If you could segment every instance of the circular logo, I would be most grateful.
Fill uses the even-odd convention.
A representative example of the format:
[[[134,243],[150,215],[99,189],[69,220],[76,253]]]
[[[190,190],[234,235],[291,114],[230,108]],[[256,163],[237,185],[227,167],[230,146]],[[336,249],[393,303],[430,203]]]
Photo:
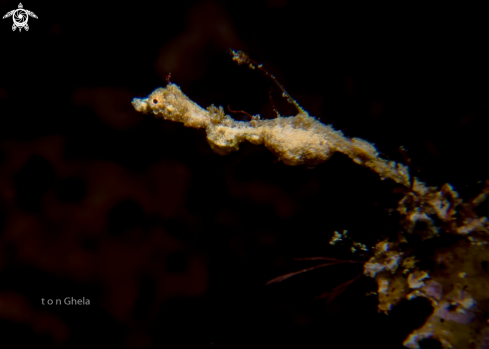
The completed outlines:
[[[28,20],[28,15],[25,9],[16,9],[12,16],[14,23],[16,26],[21,27],[25,26]]]

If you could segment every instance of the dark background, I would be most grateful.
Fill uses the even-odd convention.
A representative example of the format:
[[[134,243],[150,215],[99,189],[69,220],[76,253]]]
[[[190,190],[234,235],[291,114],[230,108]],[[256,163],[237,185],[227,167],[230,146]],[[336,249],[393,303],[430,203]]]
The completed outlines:
[[[399,348],[406,335],[421,324],[431,309],[421,300],[403,303],[389,315],[377,313],[376,297],[364,295],[376,289],[373,279],[360,278],[330,304],[313,298],[361,274],[361,264],[324,267],[271,286],[263,286],[268,280],[315,264],[294,261],[294,257],[326,256],[342,259],[368,260],[369,255],[351,254],[349,242],[337,247],[328,244],[333,232],[347,230],[353,239],[371,246],[381,239],[396,236],[399,229],[395,209],[401,196],[392,192],[398,187],[339,155],[313,169],[283,166],[263,146],[243,145],[240,151],[224,157],[211,152],[203,132],[134,112],[130,103],[132,97],[143,97],[164,84],[168,73],[189,97],[204,107],[214,104],[270,118],[274,116],[268,93],[273,84],[259,73],[233,63],[225,51],[230,48],[241,49],[268,68],[306,111],[350,136],[372,141],[387,159],[404,161],[397,147],[407,148],[416,175],[430,185],[453,184],[463,197],[474,197],[489,174],[487,163],[488,72],[487,21],[482,8],[424,7],[405,2],[396,6],[345,4],[284,0],[252,1],[212,1],[63,2],[27,1],[22,4],[40,18],[29,18],[29,31],[11,31],[12,18],[0,20],[0,339],[2,348],[361,348]],[[68,298],[90,299],[90,305],[42,305],[41,300]],[[295,112],[275,88],[271,95],[282,116]],[[18,7],[17,1],[0,1],[2,15]],[[232,114],[237,119],[246,120],[245,114]]]

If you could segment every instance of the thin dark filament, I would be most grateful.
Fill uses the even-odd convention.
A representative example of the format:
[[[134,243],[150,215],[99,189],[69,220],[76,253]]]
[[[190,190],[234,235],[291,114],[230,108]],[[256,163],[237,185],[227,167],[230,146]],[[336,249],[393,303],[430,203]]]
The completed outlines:
[[[297,110],[301,113],[307,114],[299,105],[295,100],[291,98],[289,94],[285,89],[282,84],[279,83],[275,76],[269,73],[263,66],[263,65],[250,58],[245,52],[239,51],[230,50],[231,55],[233,56],[233,60],[240,64],[247,64],[252,69],[256,69],[260,70],[263,74],[272,80],[279,88],[282,92],[282,96],[287,99],[287,101],[295,106]]]
[[[237,111],[231,110],[229,106],[229,104],[227,107],[229,112],[233,113],[237,114],[235,113],[240,113],[244,114],[248,116],[253,120],[257,119],[256,118],[248,113],[244,111],[239,110]]]
[[[326,299],[326,304],[328,304],[346,290],[347,287],[362,276],[362,274],[359,274],[359,275],[352,279],[348,281],[333,288],[331,292],[326,292],[322,294],[319,296],[315,297],[315,299]]]
[[[280,117],[280,115],[273,102],[272,96],[271,95],[273,88],[271,88],[269,92],[269,97],[273,110],[277,116],[278,117]]]
[[[330,262],[307,268],[278,277],[271,280],[266,283],[267,285],[280,282],[285,280],[293,276],[300,274],[323,267],[335,265],[339,264],[352,263],[359,263],[363,264],[366,263],[362,261],[346,260],[340,260],[335,258],[325,257],[311,257],[307,258],[296,258],[295,260],[301,261],[324,260],[330,261]]]

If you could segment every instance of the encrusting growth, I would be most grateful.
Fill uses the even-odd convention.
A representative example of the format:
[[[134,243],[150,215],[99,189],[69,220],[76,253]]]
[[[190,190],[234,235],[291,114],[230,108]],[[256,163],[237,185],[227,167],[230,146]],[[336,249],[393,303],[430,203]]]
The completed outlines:
[[[182,122],[185,126],[205,129],[210,146],[217,153],[223,155],[238,150],[240,143],[246,141],[256,144],[263,144],[286,165],[316,165],[326,161],[336,152],[344,153],[355,162],[376,172],[383,179],[390,179],[406,188],[406,193],[399,203],[400,232],[398,241],[381,241],[369,249],[372,253],[370,259],[364,263],[364,275],[375,279],[378,285],[379,311],[388,312],[401,300],[425,296],[435,309],[423,326],[410,334],[403,344],[409,348],[418,348],[422,339],[431,338],[438,340],[444,348],[489,348],[489,324],[485,314],[489,314],[489,225],[485,217],[479,217],[476,212],[477,207],[489,193],[488,183],[480,195],[465,203],[448,183],[437,188],[427,186],[410,175],[408,166],[382,159],[373,145],[365,140],[345,137],[342,133],[310,116],[261,65],[250,59],[245,53],[232,51],[233,59],[239,64],[246,64],[263,72],[275,82],[289,102],[295,105],[298,112],[296,116],[262,120],[257,117],[250,121],[237,121],[225,114],[223,108],[212,106],[204,109],[192,101],[174,84],[168,83],[167,87],[157,89],[146,98],[131,101],[137,111],[154,115],[171,121]],[[450,247],[441,247],[432,253],[437,265],[429,270],[417,268],[416,251],[409,242],[413,236],[422,241],[450,236],[456,238]]]

